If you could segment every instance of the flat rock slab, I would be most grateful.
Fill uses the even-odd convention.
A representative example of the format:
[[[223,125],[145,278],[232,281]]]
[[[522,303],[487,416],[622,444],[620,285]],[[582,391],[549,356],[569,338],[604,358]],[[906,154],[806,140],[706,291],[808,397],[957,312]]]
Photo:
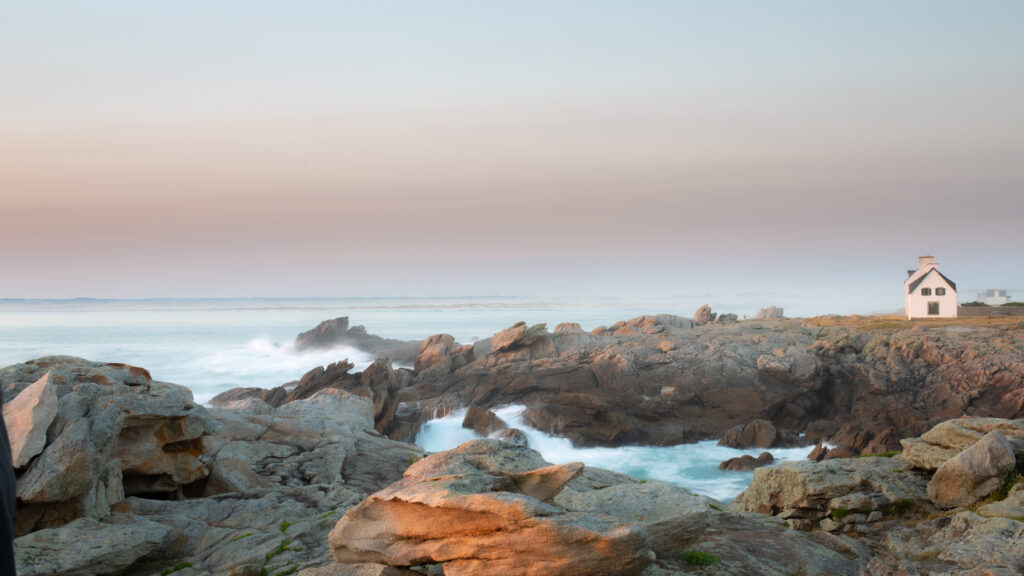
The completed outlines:
[[[19,576],[90,576],[117,572],[130,566],[137,560],[156,549],[170,530],[168,526],[139,517],[124,518],[124,523],[102,523],[92,519],[82,518],[61,527],[37,531],[15,540],[15,555]]]

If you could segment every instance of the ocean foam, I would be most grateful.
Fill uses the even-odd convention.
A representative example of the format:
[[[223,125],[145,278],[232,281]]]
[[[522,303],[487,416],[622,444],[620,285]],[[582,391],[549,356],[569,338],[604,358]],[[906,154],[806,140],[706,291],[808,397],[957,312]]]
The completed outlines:
[[[742,450],[718,446],[715,440],[665,447],[627,446],[615,448],[576,448],[568,439],[547,434],[530,427],[521,419],[525,406],[514,405],[496,409],[495,413],[510,426],[521,429],[527,437],[530,447],[541,453],[545,460],[557,464],[581,461],[588,465],[626,474],[639,479],[652,479],[679,485],[699,494],[703,494],[724,502],[730,501],[750,484],[754,472],[724,471],[718,469],[719,462],[746,454],[757,456],[762,449]],[[462,409],[424,423],[415,443],[431,453],[450,449],[479,436],[460,426],[467,410]],[[776,461],[805,460],[812,447],[770,449]]]

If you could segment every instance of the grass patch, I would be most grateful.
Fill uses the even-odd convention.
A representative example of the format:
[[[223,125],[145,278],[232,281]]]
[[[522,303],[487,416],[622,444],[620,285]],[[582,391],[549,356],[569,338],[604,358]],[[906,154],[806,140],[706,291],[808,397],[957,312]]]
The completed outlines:
[[[969,509],[973,511],[979,507],[988,504],[1001,501],[1006,499],[1014,485],[1021,481],[1021,475],[1019,471],[1013,469],[1007,476],[1001,486],[988,496]]]
[[[172,573],[194,566],[189,562],[181,562],[172,567],[164,569],[161,573],[161,576],[167,576]]]
[[[275,576],[288,576],[296,573],[298,569],[298,565],[293,565],[285,570],[277,573]]]
[[[236,537],[231,540],[231,542],[236,542],[241,540],[255,535],[255,533],[253,532],[250,532],[243,534]]]
[[[908,498],[903,498],[894,503],[891,509],[894,515],[902,517],[905,514],[910,511],[914,504],[912,500]]]
[[[834,520],[840,521],[844,518],[852,514],[860,513],[861,514],[869,514],[872,510],[855,509],[851,509],[843,507],[838,507],[831,510],[831,515]]]
[[[285,520],[283,521],[282,521],[279,528],[280,532],[285,533],[290,526],[294,524],[286,520]]]
[[[690,566],[710,566],[720,561],[720,558],[712,554],[695,550],[687,550],[680,553],[680,559]]]
[[[408,462],[408,466],[410,466],[417,462],[420,458],[419,456],[415,455],[409,457]]]
[[[273,558],[279,555],[288,550],[291,540],[283,540],[276,549],[272,551],[265,554],[265,564],[269,563]]]
[[[715,504],[709,504],[709,506],[710,508],[719,512],[721,512],[723,511],[721,507],[720,507]]]
[[[332,515],[337,513],[339,511],[335,510],[333,510],[325,513],[321,515],[316,519],[321,520],[322,520],[327,518]]]

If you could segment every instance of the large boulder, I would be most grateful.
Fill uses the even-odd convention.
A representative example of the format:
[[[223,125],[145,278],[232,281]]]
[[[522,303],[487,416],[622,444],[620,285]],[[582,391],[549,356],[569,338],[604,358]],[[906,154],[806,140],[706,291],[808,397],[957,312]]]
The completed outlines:
[[[334,558],[340,562],[374,562],[403,567],[442,563],[448,576],[489,575],[558,575],[598,573],[613,576],[638,574],[654,559],[645,531],[635,525],[622,522],[610,516],[571,511],[550,501],[571,480],[582,472],[582,465],[548,466],[536,452],[493,440],[477,440],[417,462],[406,471],[404,479],[375,494],[345,514],[330,533],[329,542]]]
[[[800,441],[799,437],[791,433],[779,432],[771,422],[759,419],[744,425],[738,425],[728,429],[719,441],[717,445],[740,449],[786,447],[797,445]]]
[[[706,304],[699,307],[697,311],[694,314],[693,321],[695,325],[702,326],[715,320],[717,314],[712,312],[711,306]]]
[[[8,400],[15,405],[22,403],[21,394],[28,393],[23,402],[39,404],[48,402],[46,387],[57,397],[56,414],[48,428],[46,446],[25,467],[17,482],[18,511],[16,533],[23,534],[35,529],[59,526],[80,517],[104,518],[126,494],[172,494],[205,478],[208,472],[204,459],[204,441],[211,429],[206,410],[193,402],[192,393],[184,387],[152,380],[145,369],[118,364],[97,363],[73,357],[55,356],[11,366],[0,371],[0,383],[21,393]],[[35,389],[45,375],[46,384]]]
[[[996,418],[974,418],[959,418],[943,421],[933,427],[917,438],[902,439],[900,442],[904,451],[904,457],[917,468],[928,470],[936,470],[945,462],[979,441],[988,433],[998,431],[1008,443],[1019,461],[1024,461],[1024,420],[1012,420]]]
[[[928,498],[940,508],[950,508],[970,505],[991,493],[1002,484],[1006,475],[1014,469],[1016,462],[1012,448],[999,431],[991,431],[981,439],[941,465],[936,471],[927,487]]]
[[[24,468],[32,458],[41,453],[45,447],[47,430],[57,415],[57,396],[54,388],[49,381],[49,372],[34,383],[20,392],[14,399],[3,405],[3,419],[6,425],[9,439],[13,466],[16,469]]]

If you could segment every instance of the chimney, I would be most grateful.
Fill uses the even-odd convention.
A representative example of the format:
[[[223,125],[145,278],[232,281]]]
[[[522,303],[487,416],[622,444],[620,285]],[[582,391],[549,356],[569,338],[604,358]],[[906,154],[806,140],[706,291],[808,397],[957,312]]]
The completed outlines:
[[[935,256],[919,256],[918,261],[918,269],[921,270],[932,267],[936,267]]]

